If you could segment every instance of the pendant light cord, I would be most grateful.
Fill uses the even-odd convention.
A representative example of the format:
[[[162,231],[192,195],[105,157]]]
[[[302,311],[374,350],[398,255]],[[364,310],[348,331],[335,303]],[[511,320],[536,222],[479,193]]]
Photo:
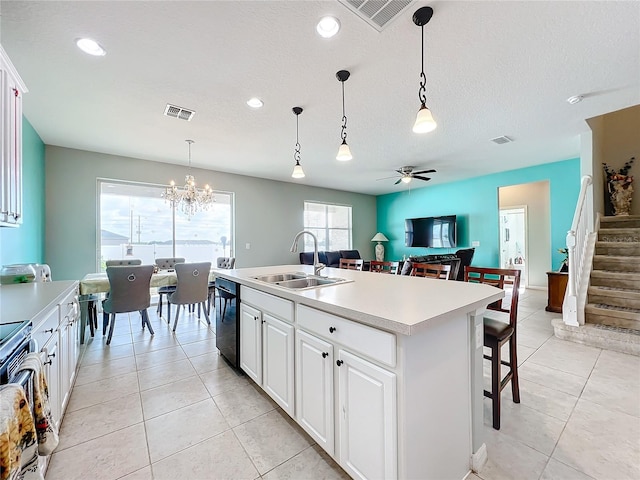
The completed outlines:
[[[347,118],[345,112],[345,104],[344,85],[344,81],[341,81],[342,89],[342,112],[343,110],[341,133],[341,138],[345,143],[346,141],[347,135],[346,131],[347,125]]]
[[[422,105],[426,107],[426,76],[424,70],[424,26],[421,26],[422,48],[422,53],[421,72],[420,76],[421,80],[418,95]]]
[[[298,114],[296,114],[296,142],[294,154],[294,160],[296,161],[296,165],[299,165],[301,147],[299,141],[299,131]]]

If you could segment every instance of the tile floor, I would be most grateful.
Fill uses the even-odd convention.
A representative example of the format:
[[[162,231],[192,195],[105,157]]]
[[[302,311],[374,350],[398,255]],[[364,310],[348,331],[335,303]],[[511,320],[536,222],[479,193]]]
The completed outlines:
[[[344,472],[258,388],[228,367],[216,352],[214,332],[192,315],[181,319],[176,335],[149,308],[156,336],[141,331],[138,315],[119,315],[110,348],[100,334],[88,343],[60,433],[60,444],[51,461],[46,480],[243,479],[321,479],[348,478]],[[511,403],[509,387],[503,391],[502,429],[497,432],[490,427],[490,402],[485,398],[485,438],[490,460],[481,473],[467,477],[474,480],[525,479],[584,479],[619,480],[640,478],[640,358],[555,339],[550,320],[558,316],[544,311],[546,292],[531,290],[521,295],[519,313],[519,356],[521,384],[521,405]]]

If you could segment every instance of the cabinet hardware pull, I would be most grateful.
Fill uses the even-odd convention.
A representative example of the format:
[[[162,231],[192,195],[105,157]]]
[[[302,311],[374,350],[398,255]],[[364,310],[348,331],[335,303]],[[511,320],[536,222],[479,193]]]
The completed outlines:
[[[336,331],[336,328],[334,327],[329,327],[329,332],[332,333]]]
[[[341,360],[337,360],[336,362],[337,366],[341,366],[343,363],[343,361]]]
[[[325,358],[329,355],[328,354],[327,352],[322,352],[322,357]]]
[[[262,324],[263,324],[267,321],[264,320],[262,320]]]
[[[48,358],[55,358],[56,354],[54,353],[50,354],[48,354]]]
[[[47,333],[53,333],[54,331],[54,329],[52,328],[50,329],[46,329],[42,332]]]
[[[259,319],[258,316],[255,316],[254,319],[256,321],[260,320]]]
[[[42,364],[46,365],[50,365],[52,364],[52,360],[48,360],[50,361],[46,361]]]

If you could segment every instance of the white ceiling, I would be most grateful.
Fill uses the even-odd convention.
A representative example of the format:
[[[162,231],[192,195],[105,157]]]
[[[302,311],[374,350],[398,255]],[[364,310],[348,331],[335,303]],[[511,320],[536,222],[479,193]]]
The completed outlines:
[[[187,138],[196,140],[191,155],[194,166],[233,173],[372,194],[393,192],[408,188],[391,180],[376,180],[407,164],[437,170],[428,184],[413,180],[412,188],[579,156],[579,134],[587,129],[584,119],[640,103],[640,2],[455,1],[413,2],[380,33],[338,1],[1,1],[0,40],[30,90],[24,99],[24,113],[46,144],[187,165]],[[414,10],[428,4],[436,11],[425,29],[425,68],[428,80],[427,101],[439,126],[434,132],[417,136],[411,129],[419,105],[420,29],[411,22]],[[334,74],[343,68],[352,72],[345,86],[348,140],[354,156],[352,162],[336,162],[341,122],[341,87]],[[300,120],[301,163],[307,175],[303,180],[291,180],[296,127],[293,106],[304,107]],[[323,39],[314,32],[317,20],[328,13],[339,17],[343,29],[333,39]],[[106,47],[107,55],[96,59],[77,50],[75,38],[89,35]],[[197,111],[191,123],[162,116],[167,102]],[[256,95],[266,103],[260,111],[249,108],[244,101]],[[504,134],[515,142],[498,146],[489,140]],[[586,99],[572,106],[565,99],[580,94]]]

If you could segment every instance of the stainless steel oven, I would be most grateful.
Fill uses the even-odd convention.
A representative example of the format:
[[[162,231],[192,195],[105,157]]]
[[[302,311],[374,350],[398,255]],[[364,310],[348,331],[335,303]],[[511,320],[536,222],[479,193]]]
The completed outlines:
[[[240,340],[239,331],[240,323],[239,319],[240,311],[239,307],[240,295],[240,289],[238,284],[232,281],[221,278],[216,278],[215,283],[217,296],[216,311],[216,346],[220,352],[228,361],[233,366],[239,369],[240,359]]]
[[[18,322],[4,323],[0,324],[0,384],[8,383],[12,378],[26,356],[32,349],[30,342],[32,325],[30,321],[20,321]]]

